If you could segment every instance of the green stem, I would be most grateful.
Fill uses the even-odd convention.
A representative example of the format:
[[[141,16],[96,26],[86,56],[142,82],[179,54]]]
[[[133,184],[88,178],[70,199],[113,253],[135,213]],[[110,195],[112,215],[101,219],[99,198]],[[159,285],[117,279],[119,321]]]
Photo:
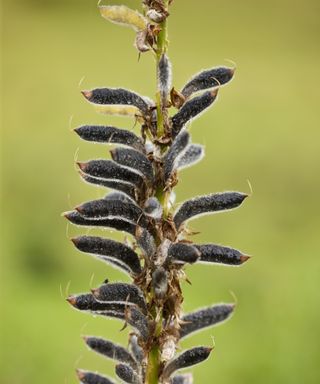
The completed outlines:
[[[160,25],[161,31],[160,31],[157,39],[156,58],[157,87],[156,97],[157,119],[157,137],[160,138],[165,135],[165,118],[163,112],[163,107],[159,88],[158,87],[159,82],[158,75],[158,67],[162,54],[166,52],[167,46],[167,20],[165,19]],[[162,316],[160,316],[156,326],[154,342],[148,354],[148,365],[146,375],[146,384],[158,384],[159,380],[161,357],[160,353],[161,353],[158,339],[162,331]],[[167,193],[162,189],[158,189],[155,194],[163,207],[164,215],[167,215]],[[169,0],[164,0],[165,7],[168,8]],[[154,315],[158,312],[156,307],[153,308]]]

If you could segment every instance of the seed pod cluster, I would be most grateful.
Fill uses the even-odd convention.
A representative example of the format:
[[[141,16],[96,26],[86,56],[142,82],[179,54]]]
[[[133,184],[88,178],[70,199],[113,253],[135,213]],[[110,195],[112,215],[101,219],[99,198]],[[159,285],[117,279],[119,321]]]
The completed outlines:
[[[234,304],[217,304],[183,315],[181,281],[188,279],[186,274],[190,264],[201,263],[239,266],[249,259],[244,253],[232,248],[211,243],[193,244],[187,222],[202,215],[235,209],[242,204],[247,195],[239,192],[224,192],[195,197],[175,206],[173,189],[179,181],[180,171],[199,162],[204,156],[204,146],[193,143],[187,125],[215,102],[219,88],[233,79],[234,69],[221,66],[202,71],[191,78],[179,92],[172,85],[172,67],[167,53],[166,22],[172,1],[154,0],[144,0],[142,14],[125,6],[111,5],[99,7],[102,16],[111,22],[130,27],[136,33],[135,44],[139,53],[153,51],[156,58],[157,80],[157,93],[155,101],[123,88],[96,88],[82,93],[89,103],[95,106],[99,112],[134,117],[134,122],[140,124],[141,136],[131,130],[105,125],[83,125],[74,130],[80,138],[88,142],[114,146],[105,158],[77,162],[82,181],[104,188],[100,198],[77,205],[73,210],[64,214],[65,218],[76,226],[105,230],[114,229],[129,235],[131,241],[119,242],[102,235],[98,236],[81,235],[71,239],[77,249],[125,272],[131,280],[126,283],[106,280],[99,286],[86,293],[74,294],[67,298],[68,303],[79,311],[118,321],[130,326],[129,341],[127,348],[102,337],[90,336],[83,337],[89,348],[103,356],[116,361],[115,374],[122,382],[133,384],[159,383],[164,384],[193,384],[192,374],[182,374],[178,371],[206,361],[213,348],[203,346],[195,347],[177,354],[179,341],[204,328],[216,326],[232,316]],[[82,384],[115,384],[108,377],[88,371],[77,370],[77,375]]]

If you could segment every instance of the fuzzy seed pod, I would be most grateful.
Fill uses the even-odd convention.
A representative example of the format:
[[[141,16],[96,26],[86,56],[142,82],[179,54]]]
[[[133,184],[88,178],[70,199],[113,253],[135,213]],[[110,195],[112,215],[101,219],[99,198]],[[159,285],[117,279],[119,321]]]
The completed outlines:
[[[116,360],[120,362],[125,363],[133,367],[136,367],[136,362],[133,357],[128,350],[121,346],[116,344],[111,341],[100,338],[88,336],[84,336],[84,340],[89,347],[96,352],[110,359]]]
[[[72,295],[67,298],[67,301],[76,309],[82,311],[98,312],[109,311],[121,311],[125,308],[119,306],[119,304],[98,302],[94,297],[92,294],[81,294],[79,295]]]
[[[158,69],[158,85],[163,103],[167,100],[172,84],[172,69],[171,64],[166,54],[162,54],[162,55],[159,62]]]
[[[68,220],[73,224],[78,226],[93,227],[97,227],[110,228],[115,229],[119,231],[126,232],[134,236],[136,232],[136,225],[125,220],[121,219],[102,219],[104,220],[89,219],[82,216],[79,212],[75,211],[71,211],[64,214],[67,220]]]
[[[82,91],[82,93],[86,99],[90,102],[94,104],[109,105],[132,105],[139,109],[143,113],[147,113],[149,108],[148,104],[143,97],[131,91],[121,88],[97,88],[97,89]]]
[[[141,174],[141,176],[145,178],[151,183],[154,177],[152,164],[145,155],[140,152],[133,149],[125,148],[116,148],[110,151],[112,158],[115,162],[119,164],[133,169]]]
[[[139,52],[144,53],[142,52],[146,52],[150,50],[150,46],[148,43],[148,30],[146,29],[144,30],[138,31],[136,34],[135,42],[135,46]]]
[[[139,310],[136,307],[132,306],[133,307],[128,307],[126,310],[126,321],[133,327],[137,330],[144,341],[148,340],[149,334],[149,324],[147,319],[145,315]]]
[[[133,334],[130,334],[129,337],[129,347],[130,351],[135,359],[135,361],[141,364],[144,358],[144,353],[143,349],[139,344],[137,335]]]
[[[76,372],[79,379],[82,384],[115,384],[114,381],[111,380],[107,377],[91,372],[78,369],[77,368]]]
[[[190,144],[182,155],[178,160],[177,165],[177,169],[180,170],[191,166],[194,165],[202,160],[204,156],[204,148],[202,145],[196,144]]]
[[[234,74],[234,69],[226,67],[218,67],[211,69],[202,71],[193,77],[184,87],[180,92],[187,98],[196,92],[203,90],[208,89],[219,86],[225,84],[231,80]]]
[[[184,153],[184,152],[188,145],[190,140],[190,136],[188,132],[184,130],[180,132],[180,133],[175,139],[172,144],[169,150],[164,157],[164,163],[163,167],[164,171],[164,177],[166,181],[167,181],[173,172],[176,168],[180,158]]]
[[[155,253],[156,251],[156,246],[155,241],[152,235],[145,229],[137,225],[135,235],[139,246],[143,252],[146,259],[151,259]]]
[[[210,106],[215,100],[217,96],[218,90],[216,89],[212,91],[206,91],[201,95],[193,98],[186,102],[177,113],[172,118],[172,134],[175,138],[177,135],[185,125],[187,123],[193,119]]]
[[[207,263],[219,263],[227,265],[234,265],[232,266],[240,265],[249,259],[250,257],[246,255],[235,249],[218,245],[212,244],[202,244],[198,245],[194,245],[201,253],[199,261]]]
[[[221,323],[230,318],[233,312],[235,305],[233,304],[219,304],[211,307],[206,308],[198,310],[194,312],[184,315],[181,319],[182,323],[180,331],[180,339],[200,330],[209,327],[214,326]]]
[[[161,23],[166,17],[167,16],[159,12],[154,9],[149,9],[146,14],[148,18],[152,21],[157,23]]]
[[[168,289],[168,275],[166,270],[162,267],[159,267],[153,272],[152,277],[152,283],[156,298],[161,300],[164,299]]]
[[[189,367],[200,363],[208,358],[213,348],[208,347],[204,347],[200,346],[202,347],[197,347],[187,350],[171,361],[164,367],[163,374],[163,378],[169,378],[175,371]]]
[[[117,201],[128,203],[132,203],[138,206],[136,202],[131,198],[127,195],[121,192],[119,192],[113,191],[115,192],[111,192],[104,196],[105,201],[106,200],[110,200]]]
[[[163,208],[159,201],[156,197],[150,197],[146,202],[144,208],[144,213],[153,218],[157,220],[160,220],[162,216],[163,212]]]
[[[198,260],[200,256],[200,252],[197,248],[192,245],[183,243],[176,243],[171,245],[168,251],[168,260],[170,263],[177,264],[186,264],[186,263],[190,264],[194,263]]]
[[[142,292],[136,285],[123,283],[115,283],[111,284],[102,284],[99,288],[91,290],[96,300],[102,302],[116,302],[123,303],[129,305],[137,305],[145,314],[146,310],[146,302],[144,296]]]
[[[118,164],[113,161],[109,160],[93,160],[85,163],[79,161],[77,164],[82,172],[87,175],[93,177],[98,178],[107,179],[129,183],[139,187],[143,184],[143,179],[140,174],[132,170]]]
[[[112,189],[118,190],[124,193],[133,199],[136,199],[138,195],[138,191],[137,190],[133,184],[122,181],[115,180],[111,180],[93,177],[85,174],[84,175],[81,171],[80,175],[83,180],[88,183]]]
[[[100,199],[87,202],[75,208],[83,217],[94,220],[99,220],[117,218],[125,220],[134,223],[138,224],[144,227],[148,225],[148,221],[141,208],[134,204],[130,202],[124,202],[117,200],[112,200]]]
[[[185,374],[181,375],[177,375],[172,378],[171,383],[172,384],[193,384],[193,379],[192,374]]]
[[[72,239],[73,243],[81,252],[92,254],[103,260],[107,261],[107,262],[111,259],[113,259],[121,264],[123,264],[130,270],[132,274],[137,274],[141,273],[141,267],[138,255],[129,247],[119,242],[104,238],[91,236],[80,236],[80,237]]]
[[[248,195],[243,193],[237,192],[225,192],[196,197],[190,200],[184,202],[174,216],[174,222],[178,230],[181,224],[190,219],[205,214],[217,212],[225,210],[229,210],[238,207]]]
[[[147,21],[142,14],[127,7],[123,5],[117,6],[119,5],[113,5],[111,6],[99,6],[100,14],[106,19],[114,23],[133,28],[136,31],[142,30],[147,28]]]
[[[126,383],[133,384],[142,384],[142,378],[129,366],[125,364],[117,364],[116,367],[115,371],[118,377]]]
[[[140,137],[139,137],[132,132],[124,129],[121,129],[110,126],[85,125],[79,127],[74,130],[80,137],[81,139],[92,142],[101,143],[119,144],[131,147],[144,153],[144,146],[143,142]]]

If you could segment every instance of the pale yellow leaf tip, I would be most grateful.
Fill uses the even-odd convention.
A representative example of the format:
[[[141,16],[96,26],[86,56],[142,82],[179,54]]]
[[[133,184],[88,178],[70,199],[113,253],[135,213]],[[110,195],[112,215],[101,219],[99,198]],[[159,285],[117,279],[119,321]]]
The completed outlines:
[[[102,16],[106,19],[114,23],[119,24],[133,28],[135,31],[139,31],[143,30],[147,28],[147,21],[143,15],[138,12],[131,9],[123,5],[114,5],[112,6],[100,6],[98,7]]]

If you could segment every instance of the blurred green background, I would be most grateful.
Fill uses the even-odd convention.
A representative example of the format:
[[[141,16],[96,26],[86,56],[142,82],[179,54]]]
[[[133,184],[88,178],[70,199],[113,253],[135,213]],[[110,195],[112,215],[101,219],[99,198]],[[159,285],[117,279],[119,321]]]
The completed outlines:
[[[216,350],[208,361],[194,369],[196,383],[244,384],[291,383],[320,383],[319,204],[320,183],[319,174],[319,68],[320,4],[318,0],[257,2],[252,0],[208,1],[174,0],[170,19],[170,55],[174,68],[174,86],[179,89],[191,75],[203,68],[229,63],[227,58],[237,63],[236,77],[233,82],[221,90],[219,100],[211,110],[192,124],[193,141],[206,144],[207,157],[198,165],[183,172],[177,190],[179,202],[196,194],[234,189],[249,192],[248,179],[252,184],[253,194],[238,211],[194,220],[192,227],[200,231],[197,242],[215,242],[236,247],[254,257],[242,268],[195,266],[186,270],[193,286],[184,285],[186,311],[215,302],[234,300],[231,291],[237,296],[238,308],[232,320],[220,327],[208,330],[185,341],[183,347],[211,343],[211,335],[215,338]],[[97,369],[111,375],[114,365],[86,349],[79,334],[98,334],[125,343],[127,331],[119,332],[122,323],[94,318],[74,311],[64,302],[66,292],[83,292],[98,284],[105,278],[127,280],[122,274],[75,250],[68,239],[73,234],[86,232],[68,226],[60,213],[83,201],[103,196],[104,191],[82,183],[73,165],[75,158],[86,159],[105,156],[108,148],[80,141],[70,129],[84,123],[106,123],[129,128],[134,124],[131,120],[99,116],[81,96],[78,90],[98,86],[122,86],[153,97],[155,91],[154,64],[150,54],[143,55],[138,63],[132,31],[108,23],[100,17],[94,0],[4,0],[2,17],[3,63],[2,199],[1,324],[1,384],[76,383],[74,368]],[[139,1],[113,1],[139,9]]]

